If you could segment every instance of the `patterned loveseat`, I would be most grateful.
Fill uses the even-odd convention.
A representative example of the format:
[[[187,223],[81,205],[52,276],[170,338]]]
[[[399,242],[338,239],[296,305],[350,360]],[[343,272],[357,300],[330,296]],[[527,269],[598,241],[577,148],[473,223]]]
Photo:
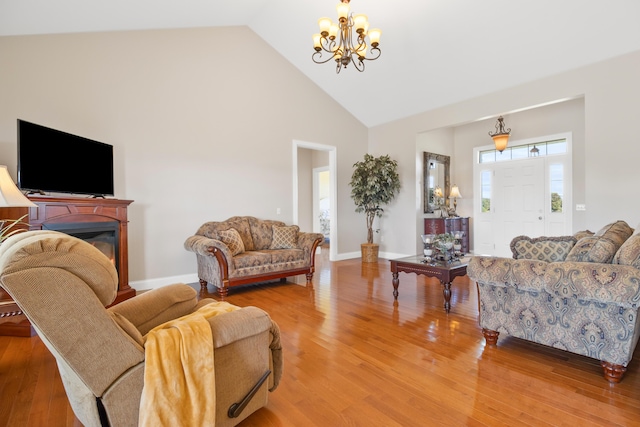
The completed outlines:
[[[196,231],[195,235],[188,238],[183,246],[196,254],[198,276],[201,284],[201,294],[207,293],[208,282],[215,286],[222,301],[228,295],[228,287],[285,278],[291,276],[305,274],[309,285],[313,277],[316,247],[323,241],[323,234],[300,232],[298,225],[287,226],[282,221],[264,220],[249,216],[236,216],[220,222],[206,222]]]
[[[488,345],[496,345],[499,334],[516,337],[600,360],[607,381],[620,382],[631,359],[640,334],[638,307],[640,303],[640,232],[635,232],[623,221],[617,221],[604,227],[596,233],[583,232],[574,236],[529,238],[524,236],[516,237],[511,244],[514,259],[485,256],[473,256],[467,268],[468,277],[477,282],[479,299],[479,322]]]

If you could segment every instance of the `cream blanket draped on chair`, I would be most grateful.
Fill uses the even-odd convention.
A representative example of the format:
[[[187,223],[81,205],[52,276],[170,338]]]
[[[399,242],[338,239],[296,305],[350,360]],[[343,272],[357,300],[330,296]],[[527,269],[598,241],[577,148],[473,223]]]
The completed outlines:
[[[214,344],[208,318],[241,308],[225,302],[213,302],[202,307],[193,313],[155,327],[146,335],[144,385],[140,402],[139,425],[143,427],[172,426],[215,426],[215,395]],[[202,404],[207,398],[207,404]]]

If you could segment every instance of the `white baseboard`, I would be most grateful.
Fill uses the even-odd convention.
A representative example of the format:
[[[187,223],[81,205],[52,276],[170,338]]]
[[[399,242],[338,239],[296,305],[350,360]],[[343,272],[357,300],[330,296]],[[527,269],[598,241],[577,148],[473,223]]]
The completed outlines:
[[[197,274],[189,274],[187,275],[173,276],[169,277],[137,281],[129,282],[130,287],[138,291],[148,290],[158,288],[172,284],[177,283],[183,283],[187,284],[192,283],[198,283],[199,281]]]
[[[336,261],[339,261],[349,259],[357,258],[361,257],[361,252],[357,251],[359,252],[344,253],[338,254],[336,256]]]
[[[403,254],[387,252],[382,252],[380,253],[379,254],[379,258],[382,258],[390,260],[410,256],[416,254]]]
[[[354,252],[338,254],[335,261],[339,261],[348,259],[361,258],[361,253],[359,250],[358,252]],[[387,252],[380,252],[378,256],[384,259],[393,259],[405,257],[411,255],[395,253]]]

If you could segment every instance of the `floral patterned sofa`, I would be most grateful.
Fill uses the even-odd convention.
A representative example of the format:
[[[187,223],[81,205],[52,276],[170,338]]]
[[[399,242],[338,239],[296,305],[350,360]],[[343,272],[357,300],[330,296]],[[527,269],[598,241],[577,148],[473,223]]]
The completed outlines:
[[[290,276],[305,274],[309,285],[313,277],[316,247],[323,242],[323,234],[300,232],[298,225],[287,226],[282,221],[264,220],[249,216],[235,216],[224,221],[204,223],[184,244],[186,249],[196,254],[198,276],[201,286],[201,294],[206,294],[209,282],[216,287],[220,299],[224,300],[228,293],[228,287],[277,279],[283,279]]]
[[[529,238],[525,236],[516,237],[511,244],[514,259],[486,256],[473,256],[466,270],[469,277],[477,283],[479,299],[479,322],[488,345],[496,345],[499,334],[516,337],[600,360],[606,380],[615,383],[621,380],[631,359],[640,334],[638,307],[640,303],[640,230],[634,232],[625,221],[617,221],[604,227],[596,233],[582,232],[574,236]]]

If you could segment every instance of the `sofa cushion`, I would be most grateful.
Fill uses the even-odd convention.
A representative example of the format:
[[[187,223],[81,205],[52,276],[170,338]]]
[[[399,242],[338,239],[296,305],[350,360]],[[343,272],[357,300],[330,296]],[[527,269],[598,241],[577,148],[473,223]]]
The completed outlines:
[[[241,238],[244,246],[244,251],[250,251],[255,249],[254,243],[252,238],[251,231],[249,223],[247,219],[242,217],[233,217],[228,220],[220,223],[219,230],[234,228],[237,231]]]
[[[248,217],[249,222],[251,229],[251,233],[254,244],[254,250],[263,250],[270,249],[273,237],[273,233],[272,228],[274,225],[279,226],[286,226],[284,222],[272,220],[264,220],[252,217]]]
[[[232,228],[226,230],[222,230],[218,232],[221,241],[227,245],[233,256],[240,254],[245,252],[245,247],[242,239],[240,235],[236,229]]]
[[[225,221],[215,222],[208,222],[199,227],[195,234],[204,236],[211,239],[221,240],[220,238],[219,231],[226,230],[233,228],[236,230],[242,239],[244,247],[246,251],[254,250],[254,245],[249,222],[246,217],[235,216],[230,218]]]
[[[268,265],[272,263],[272,257],[270,253],[255,251],[248,251],[233,257],[233,262],[236,269],[240,269],[252,267],[258,267]]]
[[[526,236],[518,236],[512,240],[510,247],[513,254],[513,259],[526,259],[552,262],[565,260],[565,259],[577,241],[576,237],[570,236],[546,237],[530,238]]]
[[[270,247],[270,249],[292,249],[297,247],[297,243],[299,230],[299,227],[294,225],[292,226],[282,226],[272,225],[272,235],[273,235]]]
[[[592,236],[584,237],[578,241],[567,256],[566,261],[573,262],[585,262],[610,263],[618,250],[627,239],[632,235],[633,231],[625,221],[617,221],[605,226]]]
[[[270,251],[271,255],[271,259],[272,263],[276,264],[283,263],[289,263],[297,261],[305,260],[305,252],[301,249],[280,249]]]
[[[613,264],[630,265],[640,270],[640,227],[638,227],[633,235],[626,240],[616,253],[612,262]]]

